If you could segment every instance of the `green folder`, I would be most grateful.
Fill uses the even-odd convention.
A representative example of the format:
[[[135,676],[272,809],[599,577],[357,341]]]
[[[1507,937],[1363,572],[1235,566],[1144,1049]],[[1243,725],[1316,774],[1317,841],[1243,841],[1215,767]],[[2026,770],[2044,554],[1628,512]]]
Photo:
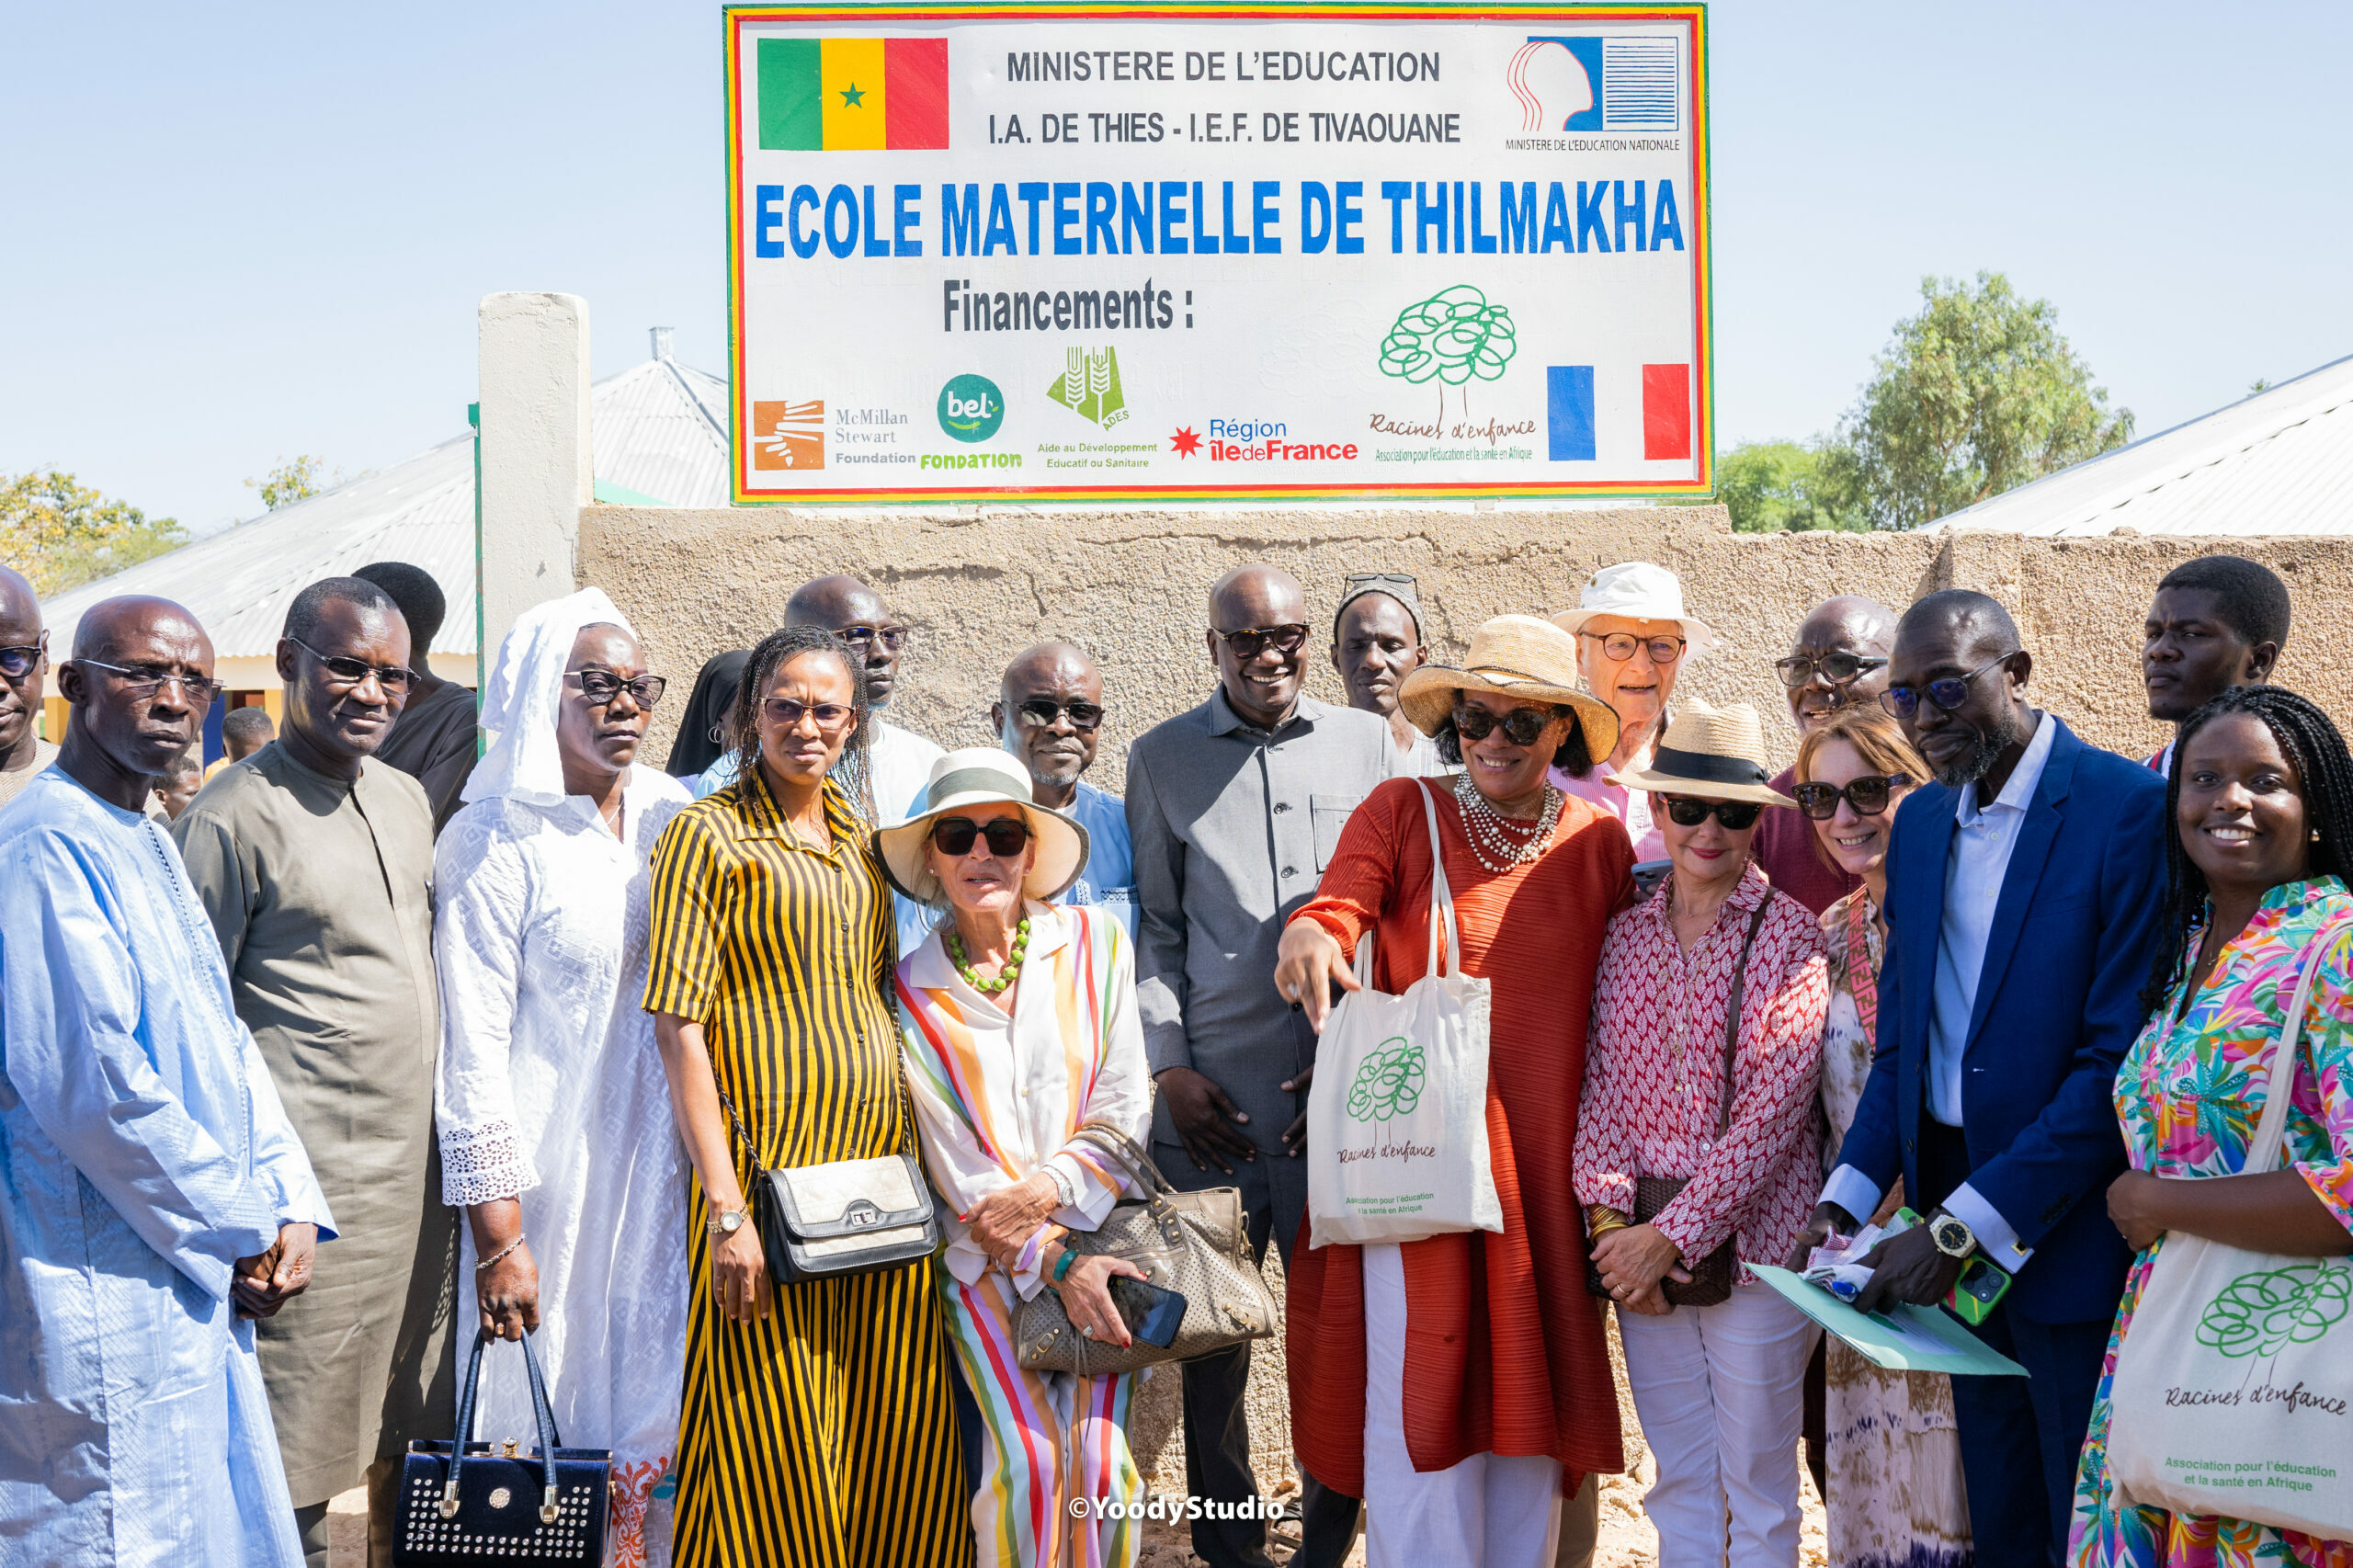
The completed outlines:
[[[1891,1370],[1937,1372],[1951,1375],[2028,1375],[2024,1367],[1986,1346],[1967,1327],[1941,1309],[1899,1304],[1891,1314],[1865,1313],[1787,1269],[1751,1264],[1750,1271],[1836,1336],[1878,1366]]]

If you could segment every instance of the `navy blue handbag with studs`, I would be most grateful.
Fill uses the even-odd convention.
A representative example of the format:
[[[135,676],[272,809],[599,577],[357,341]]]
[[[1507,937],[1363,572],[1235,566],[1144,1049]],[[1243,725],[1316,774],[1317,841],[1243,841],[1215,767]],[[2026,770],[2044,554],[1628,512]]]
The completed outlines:
[[[485,1333],[477,1339],[460,1392],[454,1442],[413,1440],[404,1460],[395,1525],[394,1564],[458,1568],[525,1561],[599,1568],[603,1561],[610,1479],[609,1450],[562,1448],[540,1367],[528,1332],[522,1339],[536,1427],[537,1445],[525,1452],[518,1438],[486,1444],[472,1440],[483,1354],[494,1337]]]

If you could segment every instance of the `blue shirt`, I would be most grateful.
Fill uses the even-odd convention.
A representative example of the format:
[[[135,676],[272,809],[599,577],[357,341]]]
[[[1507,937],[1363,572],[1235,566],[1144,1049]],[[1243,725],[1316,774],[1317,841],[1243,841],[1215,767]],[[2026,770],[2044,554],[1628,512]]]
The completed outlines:
[[[1120,918],[1131,940],[1135,933],[1134,871],[1131,842],[1123,801],[1082,780],[1076,782],[1074,797],[1066,811],[1088,833],[1088,858],[1078,880],[1063,897],[1063,903],[1102,906]]]

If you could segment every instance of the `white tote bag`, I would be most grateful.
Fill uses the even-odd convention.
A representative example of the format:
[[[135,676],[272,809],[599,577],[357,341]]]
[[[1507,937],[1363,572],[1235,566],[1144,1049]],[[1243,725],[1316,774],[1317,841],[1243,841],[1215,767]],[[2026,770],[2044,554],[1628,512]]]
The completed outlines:
[[[1503,1229],[1484,1116],[1488,1082],[1490,983],[1462,975],[1453,904],[1446,878],[1433,799],[1425,782],[1422,790],[1434,861],[1429,949],[1424,977],[1395,996],[1373,989],[1372,931],[1365,930],[1357,946],[1356,972],[1362,988],[1343,997],[1327,1019],[1319,1042],[1307,1113],[1311,1244],[1402,1243],[1449,1232]],[[1444,926],[1446,971],[1438,971],[1440,926]]]
[[[2340,1540],[2353,1533],[2353,1258],[2285,1257],[2176,1232],[2165,1237],[2124,1336],[2112,1382],[2108,1464],[2120,1495],[2131,1503],[2198,1515],[2220,1515]],[[2323,931],[2310,947],[2274,1053],[2263,1113],[2241,1170],[2256,1174],[2279,1167],[2306,1006],[2319,960],[2342,927]]]

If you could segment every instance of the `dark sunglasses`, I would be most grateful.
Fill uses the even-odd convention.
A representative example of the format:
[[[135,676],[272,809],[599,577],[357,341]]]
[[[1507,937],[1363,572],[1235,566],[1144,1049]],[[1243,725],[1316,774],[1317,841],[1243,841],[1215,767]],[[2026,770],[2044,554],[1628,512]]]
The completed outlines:
[[[1804,815],[1810,820],[1824,821],[1833,818],[1843,797],[1860,816],[1881,815],[1888,808],[1893,791],[1912,782],[1907,775],[1898,774],[1881,777],[1859,777],[1842,788],[1825,783],[1813,782],[1795,784],[1790,791]]]
[[[1027,820],[1019,816],[992,818],[983,825],[963,817],[943,817],[934,820],[930,832],[931,843],[944,855],[958,859],[969,854],[977,840],[984,837],[989,856],[1007,859],[1018,855],[1032,835]]]
[[[1058,702],[1047,698],[1034,698],[1019,703],[1016,710],[1025,722],[1038,728],[1051,727],[1066,712],[1072,728],[1081,732],[1092,732],[1099,727],[1106,710],[1102,705],[1083,701]]]
[[[1255,658],[1267,647],[1271,646],[1279,653],[1288,654],[1297,652],[1304,643],[1309,629],[1305,624],[1292,623],[1259,630],[1225,631],[1212,628],[1213,634],[1224,640],[1230,649],[1237,658],[1245,661]]]
[[[356,657],[325,655],[300,640],[289,637],[289,641],[316,660],[338,684],[356,687],[373,676],[386,695],[401,695],[408,691],[415,673],[403,665],[375,666]]]
[[[146,699],[157,694],[165,685],[176,681],[188,701],[198,707],[208,707],[224,689],[222,684],[208,677],[190,675],[153,665],[120,666],[87,658],[76,658],[72,664],[105,670],[119,677],[125,692],[135,699]]]
[[[878,642],[888,651],[899,651],[909,634],[905,627],[882,627],[859,624],[841,628],[837,634],[846,642],[854,645],[867,646]]]
[[[1865,673],[1886,666],[1888,659],[1837,652],[1818,657],[1808,654],[1794,654],[1776,661],[1775,667],[1786,686],[1793,688],[1804,686],[1817,675],[1828,685],[1842,686],[1849,684]]]
[[[1901,721],[1914,717],[1923,698],[1938,709],[1949,712],[1965,702],[1971,684],[1984,673],[2004,665],[2017,654],[2013,650],[1964,675],[1939,678],[1918,687],[1893,686],[1878,696],[1882,709]]]
[[[614,672],[592,668],[567,673],[568,677],[576,681],[584,695],[592,705],[608,705],[624,690],[628,691],[636,706],[643,710],[651,710],[657,704],[666,688],[666,678],[650,674],[624,681]]]
[[[797,729],[804,716],[813,717],[821,733],[831,733],[843,730],[854,716],[855,709],[848,705],[835,703],[804,704],[796,700],[781,699],[767,699],[762,708],[769,722],[786,730]]]
[[[45,653],[46,632],[42,642],[32,645],[0,647],[0,676],[13,682],[23,680],[38,666]]]
[[[1754,826],[1764,808],[1757,802],[1700,800],[1669,795],[1665,800],[1667,817],[1677,825],[1687,828],[1699,826],[1711,813],[1726,830],[1737,832]]]
[[[1668,665],[1677,660],[1686,645],[1686,640],[1678,636],[1641,639],[1626,633],[1607,634],[1581,633],[1601,642],[1605,655],[1614,662],[1625,662],[1632,657],[1638,646],[1646,646],[1654,665]]]
[[[1549,711],[1523,706],[1501,716],[1483,707],[1464,704],[1454,707],[1452,719],[1459,738],[1473,741],[1483,739],[1500,726],[1508,743],[1524,747],[1533,744],[1554,717]]]

